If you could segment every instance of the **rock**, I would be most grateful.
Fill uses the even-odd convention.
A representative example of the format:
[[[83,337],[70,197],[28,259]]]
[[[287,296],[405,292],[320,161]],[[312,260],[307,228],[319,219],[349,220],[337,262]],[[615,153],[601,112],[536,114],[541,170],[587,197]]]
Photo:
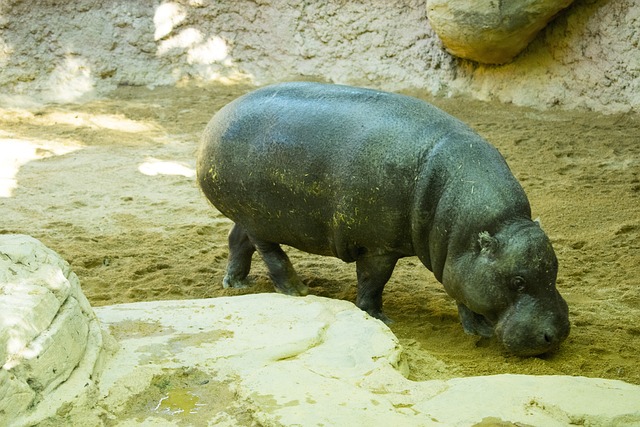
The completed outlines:
[[[349,302],[309,296],[303,298],[272,294],[259,294],[203,300],[149,302],[100,307],[95,309],[103,324],[109,326],[121,344],[121,350],[108,364],[102,378],[100,405],[110,413],[118,426],[186,424],[292,426],[297,425],[446,426],[493,425],[531,425],[562,426],[577,422],[587,425],[632,425],[640,422],[640,387],[619,381],[578,377],[505,375],[414,382],[405,378],[406,368],[398,341],[385,324],[368,316]]]
[[[415,382],[406,379],[407,369],[399,342],[387,326],[345,301],[314,297],[290,297],[278,294],[262,294],[201,300],[144,302],[102,307],[91,309],[67,263],[36,240],[26,236],[0,235],[0,418],[3,426],[56,425],[76,426],[201,425],[232,426],[359,425],[463,426],[476,425],[637,425],[640,421],[640,387],[619,381],[583,377],[504,375]],[[107,329],[118,341],[119,347],[111,343]]]
[[[76,401],[82,395],[96,389],[95,383],[103,342],[103,334],[95,314],[81,290],[77,276],[70,269],[69,264],[37,240],[25,235],[0,235],[0,418],[19,425],[34,423],[53,414],[66,403]]]
[[[526,0],[505,2],[501,0],[427,0],[427,15],[432,27],[450,53],[459,57],[487,64],[502,64],[510,61],[528,45],[535,36],[557,13],[571,4],[573,0]]]

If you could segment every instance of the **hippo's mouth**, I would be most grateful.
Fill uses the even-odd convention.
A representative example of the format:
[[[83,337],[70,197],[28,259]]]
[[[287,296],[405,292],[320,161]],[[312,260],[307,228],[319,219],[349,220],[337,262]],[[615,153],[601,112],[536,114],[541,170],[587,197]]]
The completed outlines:
[[[469,309],[466,305],[459,303],[458,306],[460,319],[465,333],[472,335],[477,335],[488,338],[494,336],[494,325],[496,324],[486,317]]]

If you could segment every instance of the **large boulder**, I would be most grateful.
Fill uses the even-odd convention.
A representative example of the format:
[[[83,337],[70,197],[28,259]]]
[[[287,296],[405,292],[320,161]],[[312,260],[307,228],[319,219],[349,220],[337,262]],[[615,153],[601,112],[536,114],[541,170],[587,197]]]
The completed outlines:
[[[502,64],[510,61],[527,46],[536,35],[557,13],[571,4],[574,0],[515,0],[511,1],[493,0],[427,0],[427,14],[431,25],[449,52],[456,56],[487,64]]]
[[[88,395],[97,391],[96,385],[103,347],[103,333],[95,314],[81,290],[77,276],[71,270],[69,264],[33,237],[21,235],[0,235],[0,419],[11,425],[30,425],[48,417],[60,410],[64,405],[86,399]]]

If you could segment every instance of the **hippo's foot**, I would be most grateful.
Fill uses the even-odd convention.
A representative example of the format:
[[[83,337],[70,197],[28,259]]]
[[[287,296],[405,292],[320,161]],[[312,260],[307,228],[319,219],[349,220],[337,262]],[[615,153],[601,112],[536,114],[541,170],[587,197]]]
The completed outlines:
[[[229,288],[240,289],[247,288],[252,286],[252,282],[246,277],[242,279],[234,278],[227,274],[223,280],[223,288],[227,289]]]
[[[387,325],[394,323],[393,320],[386,316],[382,310],[368,310],[367,313],[371,316],[380,320],[386,324]]]
[[[302,283],[288,257],[279,244],[271,242],[262,241],[257,239],[253,239],[256,248],[260,254],[268,269],[269,275],[275,286],[277,292],[288,295],[295,296],[306,296],[308,293],[308,287]]]
[[[478,335],[484,337],[491,337],[494,333],[494,329],[490,322],[485,317],[470,310],[464,305],[459,303],[458,306],[459,316],[465,333],[472,335]]]
[[[309,290],[307,286],[303,284],[300,280],[295,280],[291,281],[288,281],[284,283],[278,283],[275,287],[276,291],[283,294],[293,296],[304,296],[308,295]]]
[[[381,320],[387,325],[393,322],[383,313],[382,306],[382,295],[384,287],[391,275],[397,261],[396,257],[376,256],[374,257],[363,257],[356,260],[356,267],[358,283],[356,302],[356,306],[365,311],[371,316]]]

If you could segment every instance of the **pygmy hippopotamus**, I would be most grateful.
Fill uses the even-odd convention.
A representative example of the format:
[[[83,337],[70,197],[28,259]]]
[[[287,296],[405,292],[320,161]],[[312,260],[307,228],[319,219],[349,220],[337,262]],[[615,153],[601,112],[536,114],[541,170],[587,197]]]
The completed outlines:
[[[357,306],[378,319],[387,320],[382,310],[382,292],[399,258],[416,255],[457,302],[461,322],[466,333],[488,336],[496,335],[509,352],[524,356],[540,354],[556,348],[569,334],[568,306],[556,288],[557,260],[549,238],[531,217],[530,202],[499,152],[465,124],[430,104],[416,98],[373,90],[340,85],[300,82],[273,85],[253,91],[228,104],[215,115],[205,129],[197,161],[197,179],[204,194],[217,209],[235,223],[229,234],[229,256],[224,287],[245,287],[254,251],[258,250],[278,291],[291,295],[307,295],[308,289],[300,280],[280,243],[311,253],[332,256],[357,265]]]

